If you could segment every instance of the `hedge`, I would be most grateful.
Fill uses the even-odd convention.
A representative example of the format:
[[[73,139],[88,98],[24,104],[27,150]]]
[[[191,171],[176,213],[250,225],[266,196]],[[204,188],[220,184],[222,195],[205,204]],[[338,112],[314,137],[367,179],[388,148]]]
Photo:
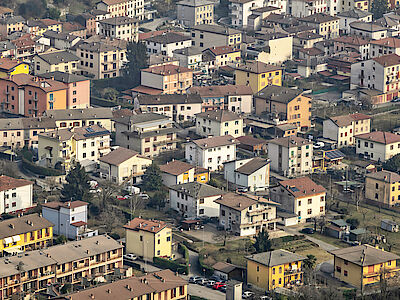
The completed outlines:
[[[160,268],[165,269],[169,269],[175,272],[177,272],[181,274],[189,274],[189,265],[181,264],[171,260],[165,259],[158,257],[154,257],[153,259],[154,265]]]
[[[180,243],[178,245],[178,252],[183,255],[184,258],[187,265],[189,264],[189,251],[188,249],[184,244]]]
[[[65,171],[60,170],[43,167],[36,164],[30,161],[23,157],[22,158],[22,167],[27,170],[39,175],[50,176],[58,176],[66,174],[63,172]]]
[[[204,264],[203,260],[204,258],[203,253],[199,253],[199,264],[203,272],[203,269],[206,276],[212,276],[214,273],[214,269],[211,267],[205,264]]]

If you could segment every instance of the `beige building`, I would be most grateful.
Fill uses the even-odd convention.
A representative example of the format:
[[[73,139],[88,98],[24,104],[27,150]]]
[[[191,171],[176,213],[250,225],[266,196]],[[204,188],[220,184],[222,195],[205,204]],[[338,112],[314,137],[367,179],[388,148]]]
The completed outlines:
[[[77,73],[78,69],[79,61],[78,57],[72,53],[68,51],[58,50],[53,51],[40,54],[36,54],[32,59],[34,75],[58,71],[69,73]]]
[[[292,59],[293,55],[293,37],[287,34],[279,32],[275,32],[273,33],[268,33],[261,35],[259,35],[256,39],[259,48],[261,45],[263,49],[268,49],[268,51],[264,51],[259,54],[256,60],[267,64],[280,65],[284,62]]]
[[[383,162],[387,160],[400,153],[400,135],[394,134],[389,132],[375,131],[373,132],[367,133],[355,136],[356,154],[364,155],[365,158],[376,161]]]
[[[139,218],[135,218],[126,225],[124,226],[126,235],[126,253],[132,253],[148,261],[152,261],[154,257],[170,258],[172,255],[172,231],[165,222],[156,220],[147,220]]]
[[[80,58],[79,70],[80,74],[87,76],[93,77],[93,79],[97,79],[112,78],[121,76],[122,67],[127,63],[126,50],[126,41],[112,42],[84,42],[77,45],[75,49],[75,54]]]
[[[129,181],[133,184],[140,183],[147,167],[152,164],[152,160],[139,154],[138,152],[128,149],[122,147],[118,147],[117,149],[113,150],[109,153],[99,158],[100,177],[107,179],[118,184],[125,183]]]
[[[279,182],[279,186],[275,187],[270,190],[271,196],[271,200],[280,203],[280,208],[291,213],[298,215],[299,222],[306,222],[307,219],[314,218],[318,218],[325,215],[326,194],[326,190],[322,185],[317,184],[308,177],[302,177],[281,181]]]
[[[202,50],[213,47],[226,46],[231,46],[235,47],[240,45],[242,42],[242,33],[238,30],[227,27],[216,25],[203,24],[194,26],[191,30],[192,46],[198,47]]]
[[[345,115],[332,117],[328,119],[323,121],[323,137],[337,142],[337,148],[344,147],[353,145],[355,141],[354,136],[365,133],[369,133],[371,129],[371,117],[364,114],[356,113],[355,114]]]
[[[263,230],[274,230],[276,227],[276,208],[279,204],[273,201],[259,197],[248,195],[250,194],[243,194],[229,193],[224,195],[223,195],[216,201],[220,206],[219,223],[224,229],[240,236],[245,236],[254,235]]]
[[[370,201],[381,206],[388,207],[397,206],[400,202],[400,175],[396,173],[384,170],[380,171],[366,174],[365,179],[365,198]]]
[[[138,42],[138,19],[122,16],[99,20],[99,34],[107,38],[124,40],[130,42]]]
[[[115,143],[121,146],[138,152],[143,155],[151,157],[157,155],[162,152],[176,149],[177,139],[176,133],[178,132],[178,128],[174,128],[174,123],[168,117],[153,113],[142,113],[144,114],[135,115],[128,117],[120,117],[115,119],[116,138]]]
[[[313,14],[299,19],[300,23],[311,27],[316,29],[316,33],[321,35],[328,39],[335,38],[339,36],[339,18],[322,13]]]
[[[282,173],[286,176],[292,177],[312,173],[312,168],[313,146],[311,141],[295,136],[287,136],[270,140],[268,143],[268,157],[271,161],[271,170],[277,172]]]
[[[205,0],[184,0],[177,3],[177,18],[179,22],[183,25],[187,27],[191,27],[202,24],[214,24],[214,2],[209,1]]]
[[[24,26],[25,22],[26,23],[25,19],[21,16],[16,16],[10,15],[0,19],[0,34],[4,36],[5,36],[9,35],[15,32],[23,32]]]
[[[233,112],[226,110],[216,110],[212,111],[207,111],[196,115],[196,133],[199,135],[204,137],[230,135],[235,138],[239,137],[243,135],[243,118],[239,115]]]
[[[109,13],[111,17],[115,17],[124,16],[132,18],[137,18],[140,20],[144,20],[144,14],[145,16],[144,7],[144,1],[138,0],[102,0],[96,3],[96,8],[99,10],[105,11]]]

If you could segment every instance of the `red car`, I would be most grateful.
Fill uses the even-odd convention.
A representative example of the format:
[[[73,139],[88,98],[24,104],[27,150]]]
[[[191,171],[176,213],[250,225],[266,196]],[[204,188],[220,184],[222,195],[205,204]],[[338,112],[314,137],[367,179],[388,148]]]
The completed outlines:
[[[212,288],[216,290],[217,290],[222,287],[225,286],[226,286],[226,284],[221,282],[216,282],[213,286]]]

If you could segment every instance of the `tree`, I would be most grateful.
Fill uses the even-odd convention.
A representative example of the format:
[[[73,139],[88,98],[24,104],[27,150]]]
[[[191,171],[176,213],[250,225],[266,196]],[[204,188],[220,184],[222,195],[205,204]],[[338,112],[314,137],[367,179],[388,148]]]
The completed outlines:
[[[111,233],[114,229],[115,228],[119,227],[124,224],[125,224],[126,220],[124,216],[121,211],[117,208],[111,205],[106,205],[106,209],[100,214],[99,219],[101,220],[105,227],[107,233]]]
[[[67,183],[63,185],[63,190],[61,191],[62,197],[61,196],[62,201],[71,201],[75,200],[90,201],[91,197],[90,189],[89,178],[83,167],[77,162],[72,168],[66,178]]]
[[[382,163],[382,165],[383,169],[394,172],[398,172],[399,169],[400,171],[400,154],[397,154],[388,160]]]
[[[55,245],[64,244],[68,241],[66,237],[63,235],[59,235],[54,241],[54,243]]]
[[[55,20],[59,20],[61,14],[60,10],[56,9],[58,8],[51,7],[49,8],[48,9],[46,14],[48,18]]]
[[[102,95],[105,99],[113,100],[113,101],[117,100],[118,94],[119,94],[117,90],[109,87],[104,89],[103,88]]]
[[[148,67],[147,58],[147,49],[145,44],[140,42],[138,43],[132,42],[127,45],[127,58],[128,62],[124,70],[124,78],[126,82],[130,87],[134,87],[140,84],[140,70]]]
[[[388,12],[389,9],[387,0],[373,0],[372,4],[371,5],[371,11],[373,14],[374,20],[381,18],[384,14]]]
[[[303,264],[306,269],[310,269],[310,270],[314,269],[316,264],[316,260],[317,260],[315,256],[311,254],[308,254],[306,258],[303,262]]]
[[[160,168],[155,164],[153,163],[149,166],[148,166],[144,174],[142,184],[143,189],[147,191],[151,191],[160,190],[163,184],[162,183],[162,179],[160,171]]]
[[[106,205],[113,202],[121,191],[121,186],[117,184],[115,184],[109,181],[104,181],[100,186],[100,190],[97,194],[97,198],[99,207],[102,211],[104,209]]]
[[[357,228],[360,224],[360,221],[356,218],[350,218],[345,221],[349,224],[350,224],[350,227],[352,230]]]
[[[254,242],[254,247],[257,253],[261,253],[263,252],[270,251],[272,246],[271,240],[269,239],[269,235],[267,231],[263,229],[257,234],[255,244]]]
[[[164,207],[165,207],[166,203],[165,198],[166,200],[166,192],[162,190],[158,191],[156,191],[153,196],[150,197],[149,206],[160,209]]]
[[[47,5],[46,0],[29,0],[24,3],[21,3],[18,7],[18,14],[22,16],[26,19],[35,18],[39,18],[43,17],[43,16],[46,11]]]

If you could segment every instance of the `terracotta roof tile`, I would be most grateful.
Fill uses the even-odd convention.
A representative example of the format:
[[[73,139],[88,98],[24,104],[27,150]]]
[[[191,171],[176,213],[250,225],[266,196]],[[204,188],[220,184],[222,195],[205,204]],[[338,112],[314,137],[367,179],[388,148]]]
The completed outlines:
[[[55,201],[44,203],[43,202],[42,206],[58,210],[61,208],[71,208],[71,209],[83,206],[86,206],[90,204],[87,202],[82,201],[78,200],[79,201],[71,201],[65,202]]]
[[[196,167],[188,163],[177,160],[173,160],[175,161],[168,162],[165,164],[160,166],[160,169],[162,172],[177,176],[177,175],[181,175],[181,174],[189,171],[190,170],[195,168]]]
[[[326,189],[322,186],[318,184],[313,181],[308,177],[302,177],[298,178],[281,181],[278,183],[283,187],[295,197],[304,197],[318,194],[322,193],[326,193]]]
[[[373,132],[357,135],[356,134],[355,138],[360,139],[372,141],[383,144],[390,144],[398,142],[400,142],[400,135],[395,134],[390,132],[375,131]]]
[[[239,142],[234,138],[230,135],[225,135],[223,136],[219,136],[201,139],[192,141],[192,142],[201,148],[205,149],[210,148],[227,145],[238,144]]]
[[[146,231],[153,233],[157,233],[164,229],[165,228],[167,228],[167,224],[165,222],[156,220],[147,220],[139,218],[134,218],[133,220],[129,221],[127,225],[124,226],[124,228],[137,231],[141,230]]]
[[[0,191],[4,191],[20,187],[28,185],[33,185],[33,182],[26,180],[22,179],[18,179],[10,177],[5,175],[1,175],[0,178]]]
[[[144,69],[140,70],[143,72],[147,72],[156,74],[161,75],[172,75],[180,73],[194,72],[190,69],[185,67],[182,67],[170,64],[166,64],[168,65],[157,66]]]
[[[381,65],[387,67],[389,66],[400,65],[400,56],[396,54],[392,53],[394,54],[383,55],[383,56],[373,58],[373,60],[380,64]]]

